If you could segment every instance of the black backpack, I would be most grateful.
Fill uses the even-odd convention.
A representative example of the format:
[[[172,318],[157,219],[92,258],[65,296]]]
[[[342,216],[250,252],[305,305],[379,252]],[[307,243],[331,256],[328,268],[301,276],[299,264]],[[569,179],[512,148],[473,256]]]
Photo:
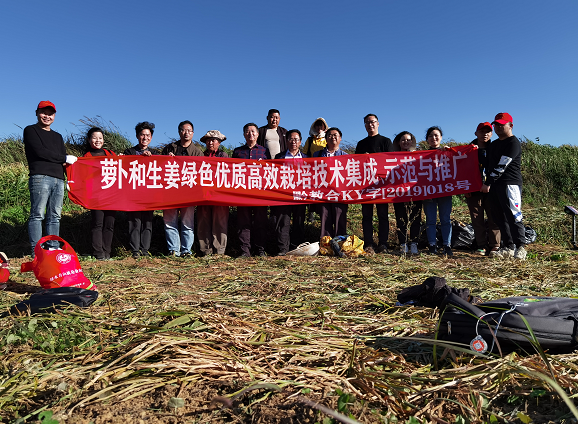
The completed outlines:
[[[578,299],[555,297],[533,296],[522,296],[505,298],[472,305],[454,294],[450,294],[441,308],[437,338],[443,340],[468,344],[472,350],[481,353],[489,352],[498,353],[505,353],[515,350],[520,350],[535,354],[535,342],[539,344],[543,350],[547,350],[551,353],[569,352],[578,347]]]

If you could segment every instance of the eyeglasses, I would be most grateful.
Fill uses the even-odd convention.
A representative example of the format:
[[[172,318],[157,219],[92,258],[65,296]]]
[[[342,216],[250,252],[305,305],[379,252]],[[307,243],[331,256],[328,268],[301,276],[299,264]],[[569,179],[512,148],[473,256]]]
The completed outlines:
[[[183,133],[192,133],[195,131],[186,129],[181,129],[180,132]]]
[[[302,140],[298,138],[290,138],[289,141],[295,142],[299,142]]]
[[[334,133],[327,135],[326,138],[337,138],[340,136],[337,134],[332,134]]]
[[[371,121],[366,121],[366,124],[369,125],[378,123],[378,122],[377,120],[373,120]]]

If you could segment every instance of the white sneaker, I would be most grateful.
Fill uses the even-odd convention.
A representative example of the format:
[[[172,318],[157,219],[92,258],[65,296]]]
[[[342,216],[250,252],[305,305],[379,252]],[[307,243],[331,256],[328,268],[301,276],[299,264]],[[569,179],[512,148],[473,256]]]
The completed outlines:
[[[515,249],[507,248],[509,247],[504,247],[497,251],[495,256],[502,259],[509,259],[514,257],[515,253]]]
[[[526,259],[527,253],[527,252],[524,246],[521,246],[517,248],[514,255],[514,258],[520,260],[524,261]]]
[[[408,249],[407,244],[401,244],[400,247],[401,254],[406,254],[408,253]]]
[[[410,247],[410,251],[411,255],[417,255],[419,254],[417,244],[415,243],[411,243]]]

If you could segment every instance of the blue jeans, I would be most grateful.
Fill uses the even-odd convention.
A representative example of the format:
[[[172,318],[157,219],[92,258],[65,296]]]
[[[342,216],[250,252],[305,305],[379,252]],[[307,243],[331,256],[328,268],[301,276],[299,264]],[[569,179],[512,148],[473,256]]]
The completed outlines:
[[[447,196],[431,199],[427,199],[423,201],[423,206],[426,217],[426,232],[429,245],[437,245],[436,232],[437,213],[439,208],[439,216],[441,225],[442,243],[445,246],[451,246],[452,225],[450,219],[452,208],[452,196]]]
[[[165,228],[166,238],[168,249],[169,251],[173,251],[179,254],[190,254],[194,240],[194,222],[195,206],[175,209],[168,209],[163,211],[163,217]],[[179,211],[180,213],[180,232],[179,229]]]
[[[31,245],[32,255],[34,258],[34,249],[39,240],[42,238],[42,222],[46,216],[45,225],[46,235],[55,235],[59,236],[59,231],[64,192],[64,180],[49,176],[43,175],[33,175],[29,177],[29,186],[31,206],[28,226],[29,240]],[[59,241],[49,241],[47,244],[49,248],[59,248]]]

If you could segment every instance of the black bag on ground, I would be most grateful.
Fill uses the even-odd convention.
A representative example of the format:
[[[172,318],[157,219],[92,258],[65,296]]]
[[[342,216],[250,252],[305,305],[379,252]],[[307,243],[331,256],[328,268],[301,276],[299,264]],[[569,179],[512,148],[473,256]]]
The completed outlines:
[[[578,299],[554,297],[532,296],[523,296],[504,298],[473,305],[451,293],[446,299],[439,321],[438,339],[469,344],[472,350],[480,352],[506,353],[515,350],[524,350],[530,353],[535,353],[528,325],[530,327],[542,349],[554,353],[570,352],[578,347]],[[527,326],[521,316],[525,318],[528,324]]]
[[[475,242],[475,235],[473,226],[470,224],[464,224],[457,221],[452,221],[452,234],[451,247],[455,249],[472,249],[473,245]]]
[[[56,308],[60,309],[68,307],[72,304],[81,307],[87,307],[97,300],[99,292],[75,287],[60,287],[40,291],[31,295],[30,298],[15,305],[10,308],[10,314],[26,313],[29,309],[31,314],[38,313],[54,312]],[[6,312],[3,316],[7,316]]]

